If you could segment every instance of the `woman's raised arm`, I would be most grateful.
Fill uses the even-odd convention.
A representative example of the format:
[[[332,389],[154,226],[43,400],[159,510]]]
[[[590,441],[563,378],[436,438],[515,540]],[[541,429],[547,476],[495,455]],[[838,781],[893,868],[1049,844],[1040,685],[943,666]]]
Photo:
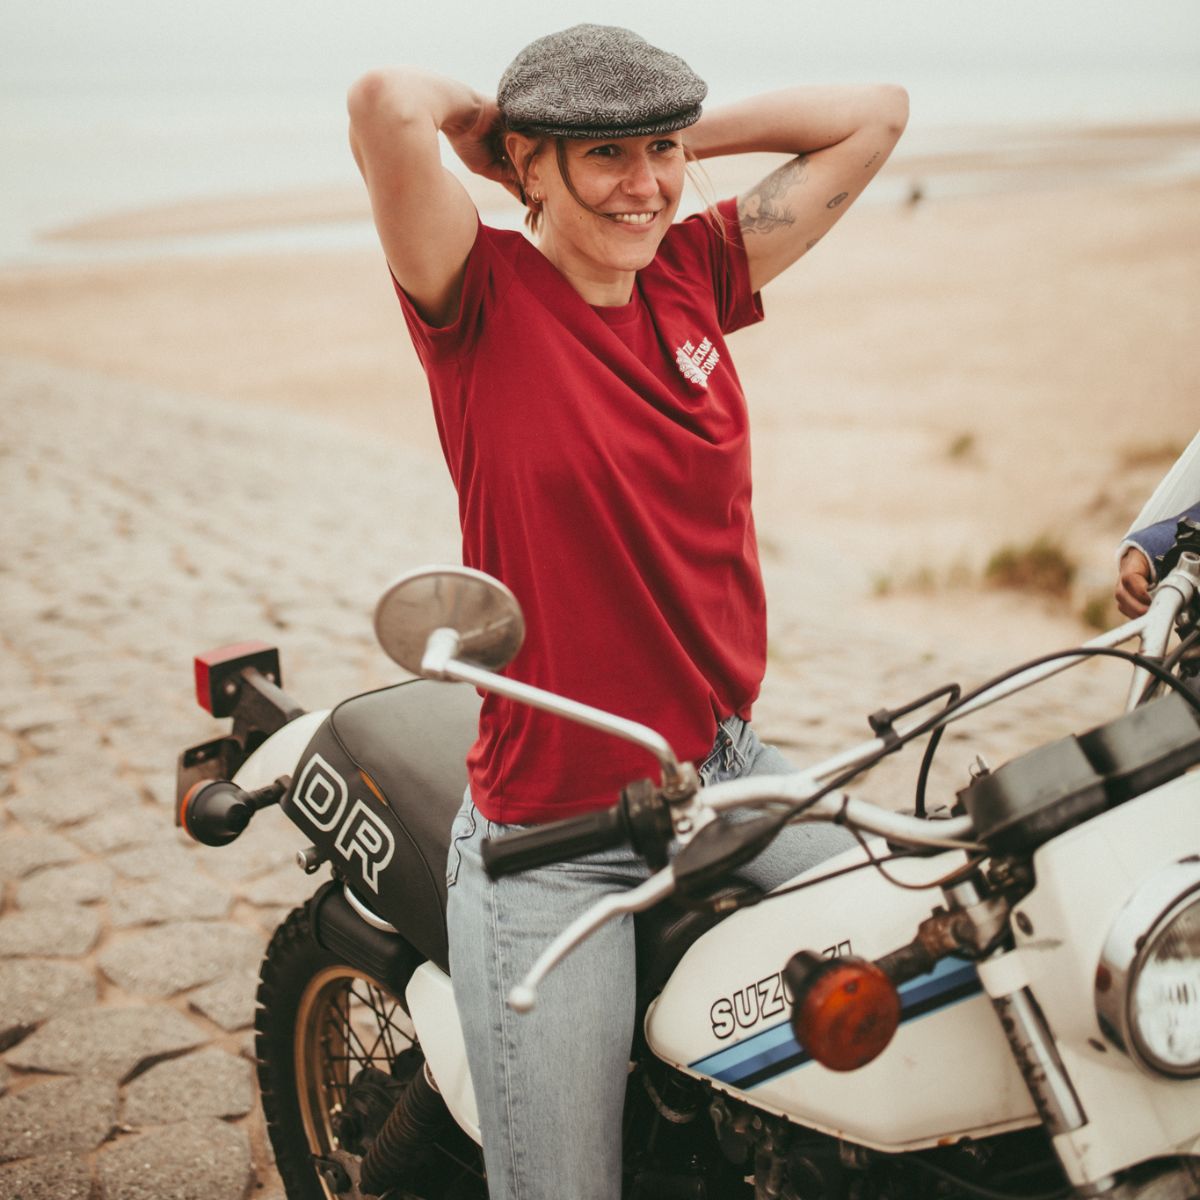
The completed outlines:
[[[738,209],[750,270],[751,286],[756,290],[786,269],[816,243],[856,199],[884,163],[904,130],[908,113],[908,93],[896,85],[867,86],[802,86],[762,95],[705,112],[699,123],[685,134],[686,146],[699,158],[749,152],[791,153],[797,155],[738,198]]]
[[[454,149],[473,171],[499,181],[503,177],[494,136],[498,117],[495,102],[456,81],[410,68],[372,70],[355,83],[348,94],[351,147],[369,192],[375,224],[393,274],[426,320],[435,325],[449,324],[457,313],[465,264],[476,235],[478,215],[464,187],[441,163],[437,133],[444,132]]]

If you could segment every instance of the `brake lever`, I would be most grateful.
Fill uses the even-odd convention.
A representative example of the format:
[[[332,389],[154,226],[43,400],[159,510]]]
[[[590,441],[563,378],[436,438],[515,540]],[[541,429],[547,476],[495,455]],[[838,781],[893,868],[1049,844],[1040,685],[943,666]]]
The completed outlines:
[[[606,923],[616,917],[643,911],[671,895],[675,889],[675,876],[672,866],[667,866],[630,891],[610,895],[584,912],[561,931],[539,956],[522,981],[510,990],[506,1002],[515,1012],[526,1013],[536,1007],[537,989],[548,973],[572,951]]]
[[[735,822],[723,813],[704,825],[678,853],[672,864],[679,894],[694,896],[707,890],[738,867],[748,862],[764,850],[779,833],[782,823],[778,815],[771,813],[757,813],[742,821]]]

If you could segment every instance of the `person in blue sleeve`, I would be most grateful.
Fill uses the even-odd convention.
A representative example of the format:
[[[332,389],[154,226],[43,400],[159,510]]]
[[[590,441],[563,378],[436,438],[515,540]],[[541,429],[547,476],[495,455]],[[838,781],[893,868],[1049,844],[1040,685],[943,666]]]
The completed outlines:
[[[1174,546],[1178,521],[1185,519],[1200,520],[1200,502],[1175,517],[1159,521],[1144,528],[1130,533],[1123,542],[1120,551],[1119,574],[1115,597],[1119,610],[1129,619],[1145,614],[1150,602],[1150,586],[1157,581],[1154,563]]]

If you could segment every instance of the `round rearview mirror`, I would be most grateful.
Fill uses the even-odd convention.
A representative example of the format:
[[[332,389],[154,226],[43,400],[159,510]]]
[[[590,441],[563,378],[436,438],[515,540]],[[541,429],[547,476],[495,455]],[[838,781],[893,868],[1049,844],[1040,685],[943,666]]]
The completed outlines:
[[[496,672],[510,662],[522,645],[525,630],[522,612],[512,592],[497,580],[480,571],[460,566],[429,566],[402,575],[384,593],[376,606],[374,623],[377,639],[387,655],[411,673],[419,675],[429,636],[437,629],[450,628],[459,635],[457,658]]]

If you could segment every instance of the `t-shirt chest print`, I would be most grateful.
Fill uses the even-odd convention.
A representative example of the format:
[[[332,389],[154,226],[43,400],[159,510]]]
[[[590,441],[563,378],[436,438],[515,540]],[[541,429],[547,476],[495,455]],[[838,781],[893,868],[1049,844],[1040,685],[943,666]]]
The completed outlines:
[[[691,340],[685,340],[676,350],[675,362],[684,378],[689,382],[702,388],[708,388],[709,377],[720,361],[720,354],[708,337],[702,337],[697,345]]]

